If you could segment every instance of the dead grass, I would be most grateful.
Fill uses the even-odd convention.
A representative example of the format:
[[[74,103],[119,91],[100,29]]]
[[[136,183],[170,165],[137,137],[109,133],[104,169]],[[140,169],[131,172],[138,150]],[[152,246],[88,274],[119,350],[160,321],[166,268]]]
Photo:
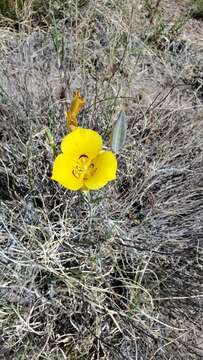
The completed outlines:
[[[202,217],[203,213],[202,172],[203,168],[202,145],[203,92],[201,54],[194,45],[181,38],[181,30],[171,38],[165,29],[164,40],[149,42],[148,35],[151,29],[144,2],[118,1],[103,2],[68,2],[69,9],[49,9],[52,20],[48,30],[38,27],[24,27],[25,31],[15,32],[7,28],[1,28],[0,55],[0,120],[1,154],[0,171],[1,201],[0,270],[1,274],[0,293],[0,338],[2,359],[70,359],[109,359],[144,359],[202,359],[202,353]],[[87,198],[78,193],[66,191],[50,180],[53,157],[45,131],[48,126],[55,138],[58,151],[61,138],[66,132],[63,110],[64,104],[59,95],[64,85],[69,103],[74,90],[80,86],[88,104],[80,116],[80,124],[100,131],[108,145],[111,120],[116,106],[127,105],[128,133],[126,145],[118,157],[118,180]]]

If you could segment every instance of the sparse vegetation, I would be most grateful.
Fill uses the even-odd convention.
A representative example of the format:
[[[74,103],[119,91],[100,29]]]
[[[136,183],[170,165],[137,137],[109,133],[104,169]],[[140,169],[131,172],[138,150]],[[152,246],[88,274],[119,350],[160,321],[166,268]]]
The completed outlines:
[[[203,109],[201,51],[201,36],[195,41],[187,28],[187,36],[183,36],[185,26],[191,20],[186,16],[192,7],[188,2],[163,0],[159,2],[140,1],[61,1],[31,2],[23,3],[20,19],[5,5],[13,2],[0,2],[1,13],[0,42],[0,202],[0,331],[1,359],[14,360],[167,360],[171,359],[200,360],[203,354],[202,319],[202,267],[203,199],[202,182],[203,160],[202,125]],[[80,126],[94,129],[104,136],[106,144],[109,140],[115,109],[125,107],[128,126],[125,148],[118,154],[118,172],[116,181],[89,196],[65,190],[50,179],[55,152],[59,152],[60,141],[67,131],[64,115],[64,103],[70,104],[74,91],[79,87],[87,102],[79,117]],[[161,24],[164,29],[149,40],[147,35]],[[149,15],[150,10],[156,20],[153,25]],[[13,21],[21,26],[13,27]],[[166,43],[161,42],[164,35]],[[202,20],[193,20],[199,24]]]
[[[194,0],[193,5],[193,7],[192,16],[197,19],[203,20],[203,0]]]

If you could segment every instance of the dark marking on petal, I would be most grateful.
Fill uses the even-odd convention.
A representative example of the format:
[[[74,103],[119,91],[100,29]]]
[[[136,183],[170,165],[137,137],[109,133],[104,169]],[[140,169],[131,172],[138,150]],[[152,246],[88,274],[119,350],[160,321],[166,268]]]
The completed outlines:
[[[87,158],[89,157],[85,154],[81,154],[83,155],[80,155],[79,159],[81,159],[83,157]]]
[[[79,175],[76,175],[74,170],[73,169],[72,173],[74,177],[78,179],[79,177]]]

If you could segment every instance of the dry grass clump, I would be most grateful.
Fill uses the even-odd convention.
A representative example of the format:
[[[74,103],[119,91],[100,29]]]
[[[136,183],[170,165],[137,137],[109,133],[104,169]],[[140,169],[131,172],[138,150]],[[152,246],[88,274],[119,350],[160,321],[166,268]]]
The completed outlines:
[[[131,1],[87,2],[82,6],[69,2],[70,12],[60,9],[60,16],[46,31],[37,27],[25,33],[1,29],[0,78],[0,122],[1,152],[0,172],[1,200],[0,270],[1,274],[0,293],[0,339],[2,359],[102,359],[202,359],[202,253],[203,177],[202,136],[203,94],[201,56],[192,45],[178,38],[162,43],[162,47],[157,49],[157,43],[148,43],[149,22],[144,4],[141,0],[133,9]],[[74,90],[80,86],[88,104],[80,116],[80,125],[98,130],[108,142],[113,114],[117,106],[125,105],[128,122],[127,144],[118,157],[119,168],[117,181],[91,195],[91,200],[77,192],[66,191],[50,180],[53,157],[46,135],[46,127],[50,129],[55,138],[58,151],[61,138],[67,132],[63,113],[64,103],[61,95],[65,90],[69,103]]]

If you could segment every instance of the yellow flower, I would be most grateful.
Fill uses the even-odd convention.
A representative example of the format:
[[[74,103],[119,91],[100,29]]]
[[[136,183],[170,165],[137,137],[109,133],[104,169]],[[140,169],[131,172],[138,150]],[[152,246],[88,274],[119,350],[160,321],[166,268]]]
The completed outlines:
[[[97,132],[90,129],[78,128],[77,129],[65,136],[61,144],[62,153],[57,156],[54,162],[53,169],[52,179],[56,181],[67,189],[73,190],[86,189],[95,190],[99,189],[105,185],[110,181],[116,179],[117,161],[115,155],[110,151],[106,151],[102,150],[102,138]]]
[[[77,123],[77,116],[79,113],[81,109],[85,104],[85,100],[81,95],[79,90],[78,90],[75,95],[71,103],[71,105],[69,111],[65,112],[65,113],[67,120],[67,125],[70,131],[76,130],[74,129],[77,128],[78,124]]]

